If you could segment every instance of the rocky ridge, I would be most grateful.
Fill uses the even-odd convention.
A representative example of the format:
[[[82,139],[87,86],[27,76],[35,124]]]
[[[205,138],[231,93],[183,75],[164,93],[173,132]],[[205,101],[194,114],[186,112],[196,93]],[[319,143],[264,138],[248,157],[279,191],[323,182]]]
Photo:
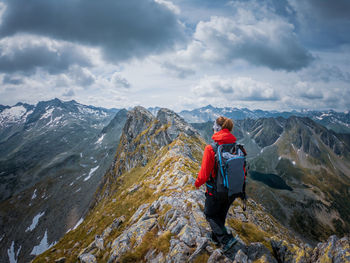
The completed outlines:
[[[340,239],[334,236],[314,248],[302,243],[287,229],[282,226],[260,204],[248,198],[247,210],[243,211],[239,200],[236,200],[230,209],[227,220],[227,228],[234,234],[239,234],[239,243],[225,256],[207,237],[210,228],[205,219],[203,212],[205,198],[203,189],[194,189],[193,185],[199,166],[205,143],[194,129],[170,110],[161,109],[156,118],[140,106],[128,113],[128,117],[113,165],[96,195],[96,203],[81,225],[64,236],[58,244],[35,259],[34,262],[113,262],[318,262],[348,262],[350,258],[350,249],[348,237]]]

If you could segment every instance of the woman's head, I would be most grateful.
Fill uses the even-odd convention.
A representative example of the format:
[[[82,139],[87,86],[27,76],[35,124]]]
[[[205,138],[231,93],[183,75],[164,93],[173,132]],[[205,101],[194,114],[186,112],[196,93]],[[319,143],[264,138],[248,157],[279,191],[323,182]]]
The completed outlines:
[[[231,119],[221,116],[219,117],[218,117],[214,123],[214,127],[213,128],[215,132],[216,132],[222,129],[227,129],[231,132],[234,126],[233,121]]]

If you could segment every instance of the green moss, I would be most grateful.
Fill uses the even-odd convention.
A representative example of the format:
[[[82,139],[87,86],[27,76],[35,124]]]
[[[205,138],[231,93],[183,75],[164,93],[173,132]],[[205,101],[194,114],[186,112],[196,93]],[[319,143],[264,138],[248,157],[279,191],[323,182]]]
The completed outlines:
[[[272,252],[272,248],[270,243],[267,239],[272,236],[272,235],[264,231],[254,224],[249,222],[246,223],[234,218],[229,218],[227,221],[230,226],[233,227],[242,240],[248,244],[254,242],[260,242],[263,244]]]
[[[194,263],[198,263],[207,262],[210,256],[208,253],[209,252],[206,252],[202,254],[198,256],[197,256],[193,262]]]
[[[168,253],[168,252],[170,245],[170,240],[172,236],[171,232],[169,231],[164,232],[164,233],[159,236],[157,236],[158,229],[154,227],[154,229],[146,233],[141,244],[134,249],[129,251],[123,255],[120,259],[120,262],[126,263],[131,262],[138,262],[142,261],[149,250],[154,249],[159,253],[160,251],[164,254]]]
[[[126,228],[131,217],[135,213],[139,206],[145,203],[151,203],[156,200],[162,195],[167,195],[178,189],[155,194],[153,190],[147,186],[151,184],[158,184],[157,179],[153,179],[158,171],[163,172],[167,171],[171,173],[175,164],[180,160],[175,157],[170,157],[160,163],[160,161],[172,147],[184,146],[182,139],[186,139],[186,143],[197,155],[196,160],[201,158],[204,145],[198,138],[190,138],[184,135],[180,135],[181,139],[173,141],[172,143],[161,148],[148,141],[146,144],[138,144],[135,151],[143,152],[146,157],[147,154],[148,164],[144,167],[140,166],[134,168],[127,172],[123,172],[124,167],[120,162],[128,158],[131,153],[124,153],[124,147],[127,138],[122,136],[116,155],[116,164],[113,171],[107,172],[104,179],[104,184],[97,193],[95,197],[96,202],[86,217],[83,223],[75,230],[68,233],[51,249],[36,258],[33,262],[46,262],[46,257],[49,262],[53,262],[57,259],[64,256],[67,262],[76,262],[78,255],[82,249],[88,247],[90,243],[94,241],[96,235],[101,235],[106,228],[112,224],[113,220],[121,216],[125,216],[126,220],[118,229],[112,231],[109,236],[105,238],[105,245],[117,238]],[[141,261],[149,249],[155,249],[159,252],[168,253],[171,232],[166,232],[160,236],[157,236],[156,229],[147,233],[142,242],[139,246],[125,255],[122,262],[130,262]],[[181,158],[183,172],[190,172],[194,175],[198,170],[198,163],[188,158]],[[132,194],[127,194],[127,189],[136,184],[141,183],[141,188]],[[106,262],[109,255],[105,256],[105,252],[95,254],[99,262]],[[159,220],[161,224],[162,218],[171,207],[164,206],[160,214]],[[158,129],[158,134],[169,127],[165,125]],[[154,122],[142,134],[146,137]],[[135,139],[137,144],[142,141],[141,137]]]

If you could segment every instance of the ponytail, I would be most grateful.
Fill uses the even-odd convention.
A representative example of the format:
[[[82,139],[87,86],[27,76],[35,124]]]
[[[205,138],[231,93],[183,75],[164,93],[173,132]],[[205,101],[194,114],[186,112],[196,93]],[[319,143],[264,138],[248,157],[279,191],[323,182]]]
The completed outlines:
[[[231,119],[221,116],[218,119],[217,117],[216,123],[222,127],[222,129],[227,129],[231,132],[234,126],[233,121]]]

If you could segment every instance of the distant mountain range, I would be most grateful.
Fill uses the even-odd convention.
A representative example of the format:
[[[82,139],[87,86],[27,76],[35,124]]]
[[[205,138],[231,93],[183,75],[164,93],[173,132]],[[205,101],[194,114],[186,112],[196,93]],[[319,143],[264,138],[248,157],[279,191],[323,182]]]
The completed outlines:
[[[244,144],[248,154],[249,171],[247,192],[250,197],[257,200],[285,225],[292,229],[308,242],[312,243],[316,240],[322,240],[334,233],[341,235],[350,232],[350,211],[345,204],[350,203],[350,134],[339,134],[327,129],[309,118],[292,116],[286,119],[281,117],[275,118],[236,120],[234,131],[239,143]],[[192,124],[200,133],[202,137],[210,144],[212,133],[212,121],[204,123],[196,123]]]
[[[349,125],[349,113],[303,111],[299,112],[251,111],[247,109],[205,107],[191,111],[182,111],[181,115],[195,124],[189,125],[178,114],[166,109],[137,107],[130,111],[89,106],[73,101],[66,102],[56,99],[32,105],[21,103],[12,106],[0,106],[0,230],[0,253],[5,256],[0,258],[0,262],[18,262],[26,262],[51,247],[66,233],[76,229],[91,216],[80,237],[89,236],[87,241],[75,243],[64,243],[64,246],[76,246],[71,256],[76,258],[78,250],[94,239],[101,229],[119,213],[130,216],[136,211],[126,212],[110,206],[122,204],[114,195],[120,195],[126,201],[143,183],[146,191],[139,192],[152,202],[155,188],[158,196],[162,195],[161,184],[154,178],[163,177],[170,183],[164,189],[176,190],[177,186],[172,185],[172,169],[179,170],[179,189],[186,186],[187,192],[193,179],[186,175],[186,180],[181,177],[183,172],[195,177],[199,167],[203,142],[199,135],[209,143],[212,133],[212,120],[221,115],[235,119],[234,135],[247,147],[250,169],[248,192],[249,196],[263,204],[266,209],[285,226],[293,230],[301,239],[312,242],[323,240],[333,233],[340,234],[350,231],[350,212],[348,208],[350,183],[350,144]],[[180,147],[184,147],[178,158],[185,154],[185,162],[180,168],[177,157]],[[161,155],[172,147],[177,151],[169,153],[169,158],[165,159]],[[154,181],[140,181],[147,173],[151,173]],[[136,198],[128,200],[142,206],[143,199]],[[105,215],[104,208],[105,204],[111,209]],[[281,226],[274,224],[278,231],[282,231]],[[201,213],[200,206],[196,205],[197,213]],[[90,211],[99,211],[98,215]],[[176,147],[171,143],[177,141]],[[174,168],[167,167],[171,164]]]
[[[193,123],[201,123],[214,120],[220,116],[225,116],[236,120],[266,118],[272,117],[274,118],[279,117],[288,118],[292,116],[307,117],[322,125],[339,133],[350,133],[350,115],[349,111],[345,112],[337,112],[332,110],[324,111],[313,111],[309,110],[297,111],[292,111],[288,112],[286,111],[280,112],[276,111],[250,110],[246,108],[239,109],[232,107],[219,108],[210,105],[203,107],[192,110],[185,110],[178,113],[188,122]]]

